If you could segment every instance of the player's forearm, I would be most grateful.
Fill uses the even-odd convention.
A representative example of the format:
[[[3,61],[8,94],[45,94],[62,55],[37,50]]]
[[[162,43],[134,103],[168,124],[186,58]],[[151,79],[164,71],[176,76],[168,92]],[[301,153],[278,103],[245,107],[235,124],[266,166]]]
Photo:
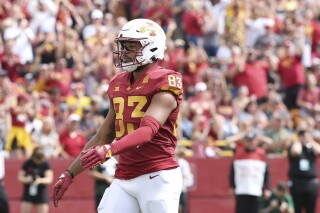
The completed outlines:
[[[68,170],[73,176],[74,177],[76,176],[85,170],[80,164],[80,156],[81,158],[80,154],[72,163],[68,168]]]
[[[152,117],[150,116],[145,116],[142,120],[139,128],[131,133],[127,135],[123,138],[110,145],[110,150],[111,148],[112,155],[115,155],[123,153],[133,148],[143,144],[149,142],[158,131],[160,127],[160,126],[159,122]]]
[[[120,140],[115,142],[116,143],[111,144],[110,148],[111,148],[112,155],[115,155],[123,153],[128,151],[133,148],[141,145],[145,143],[150,141],[152,139],[151,134],[152,136],[152,132],[150,128],[148,127],[140,127],[140,128],[131,133]]]

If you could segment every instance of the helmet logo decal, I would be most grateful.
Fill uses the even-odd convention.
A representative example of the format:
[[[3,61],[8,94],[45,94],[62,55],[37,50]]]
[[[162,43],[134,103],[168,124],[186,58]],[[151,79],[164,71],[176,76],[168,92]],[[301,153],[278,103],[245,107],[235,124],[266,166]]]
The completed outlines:
[[[147,23],[150,25],[148,26],[144,26],[140,27],[140,32],[142,33],[149,32],[149,35],[152,36],[156,36],[157,34],[154,27],[151,23]]]
[[[147,26],[142,26],[141,28],[140,26],[140,31],[141,33],[145,33],[146,31],[150,31],[149,30]]]

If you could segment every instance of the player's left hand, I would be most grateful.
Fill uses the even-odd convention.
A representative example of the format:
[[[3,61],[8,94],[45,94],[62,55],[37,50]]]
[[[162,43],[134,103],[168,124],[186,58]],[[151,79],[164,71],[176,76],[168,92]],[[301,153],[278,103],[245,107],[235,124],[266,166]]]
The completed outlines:
[[[96,167],[96,166],[101,164],[107,160],[111,157],[111,153],[110,146],[108,145],[104,145],[100,146],[94,146],[82,152],[81,155],[82,155],[80,159],[81,161],[80,163],[83,168],[87,169]]]

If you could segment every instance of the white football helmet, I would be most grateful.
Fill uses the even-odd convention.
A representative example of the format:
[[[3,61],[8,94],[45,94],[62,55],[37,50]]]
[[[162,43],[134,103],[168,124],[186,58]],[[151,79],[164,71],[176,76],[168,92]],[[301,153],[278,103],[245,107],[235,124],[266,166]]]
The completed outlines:
[[[166,36],[162,28],[156,23],[148,19],[135,19],[130,21],[124,25],[115,41],[117,45],[117,51],[113,51],[117,56],[115,59],[115,67],[121,67],[128,72],[134,71],[140,66],[154,62],[157,59],[163,59],[166,46]],[[126,42],[139,42],[142,48],[135,50],[128,49],[122,44]],[[135,57],[128,62],[128,60],[124,60],[125,55],[135,53]]]

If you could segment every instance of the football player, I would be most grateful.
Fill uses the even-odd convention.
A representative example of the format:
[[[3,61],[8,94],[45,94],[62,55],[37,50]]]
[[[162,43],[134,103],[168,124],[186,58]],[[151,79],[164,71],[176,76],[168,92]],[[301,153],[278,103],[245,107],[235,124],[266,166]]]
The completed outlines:
[[[85,169],[93,168],[107,160],[113,156],[118,155],[118,162],[114,180],[109,188],[105,192],[98,208],[98,212],[119,213],[135,213],[178,212],[179,197],[182,189],[182,177],[178,162],[175,158],[174,153],[177,143],[176,127],[182,96],[182,76],[177,72],[160,67],[156,63],[158,59],[163,59],[166,46],[166,37],[164,32],[158,24],[148,19],[135,19],[124,25],[115,41],[117,46],[115,53],[115,66],[123,68],[126,72],[119,73],[109,83],[108,94],[111,102],[110,111],[95,136],[91,139],[78,157],[60,177],[54,187],[53,201],[56,207],[75,177]]]

